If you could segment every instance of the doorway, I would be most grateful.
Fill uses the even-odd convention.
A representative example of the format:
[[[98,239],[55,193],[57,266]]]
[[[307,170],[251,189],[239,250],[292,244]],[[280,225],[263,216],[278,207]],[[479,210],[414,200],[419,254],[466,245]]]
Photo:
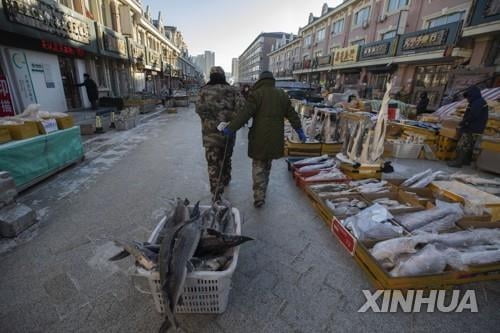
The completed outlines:
[[[58,56],[59,64],[63,86],[65,98],[68,109],[74,109],[81,108],[82,106],[81,98],[79,90],[76,84],[79,83],[76,79],[76,70],[74,62],[72,58]]]

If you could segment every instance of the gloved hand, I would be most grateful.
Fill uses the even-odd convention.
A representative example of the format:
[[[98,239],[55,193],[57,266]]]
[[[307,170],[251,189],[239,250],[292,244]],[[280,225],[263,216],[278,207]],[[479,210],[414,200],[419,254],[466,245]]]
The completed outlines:
[[[227,122],[222,122],[218,124],[217,129],[218,131],[223,132],[223,130],[230,124]]]
[[[235,136],[235,132],[234,132],[228,128],[226,126],[222,131],[223,135],[227,137],[233,137]]]
[[[299,138],[303,144],[304,143],[307,141],[307,138],[305,134],[304,133],[302,128],[298,128],[300,129],[296,129],[296,133],[298,134]]]

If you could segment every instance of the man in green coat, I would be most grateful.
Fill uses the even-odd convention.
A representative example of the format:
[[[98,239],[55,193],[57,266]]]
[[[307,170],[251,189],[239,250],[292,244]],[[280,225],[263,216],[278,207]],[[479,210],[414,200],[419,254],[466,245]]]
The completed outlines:
[[[252,173],[254,197],[254,205],[257,209],[264,204],[271,167],[273,159],[278,159],[283,157],[284,147],[284,118],[287,118],[303,142],[307,141],[306,140],[299,117],[291,105],[290,99],[284,91],[275,87],[275,80],[271,72],[265,71],[260,74],[259,79],[254,86],[244,107],[235,117],[223,131],[225,136],[233,136],[236,131],[242,127],[253,117],[253,122],[248,135],[249,140],[248,151],[248,155],[253,161],[253,168]]]

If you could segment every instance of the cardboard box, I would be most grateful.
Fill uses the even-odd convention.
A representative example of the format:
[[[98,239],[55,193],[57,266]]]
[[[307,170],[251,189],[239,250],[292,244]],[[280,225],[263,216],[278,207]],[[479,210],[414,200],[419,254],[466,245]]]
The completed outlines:
[[[59,129],[66,129],[74,127],[74,120],[72,116],[70,115],[67,116],[62,118],[56,118],[57,124]]]
[[[420,211],[425,209],[424,205],[421,204],[416,195],[402,191],[397,192],[381,193],[363,194],[363,197],[368,200],[372,203],[377,199],[386,198],[400,202],[402,204],[408,205],[408,207],[402,208],[388,208],[389,212],[394,215],[395,214],[402,214]]]
[[[459,139],[459,133],[457,132],[457,128],[442,127],[439,132],[439,133],[441,136],[457,140]]]
[[[39,134],[39,130],[36,123],[32,123],[26,122],[22,124],[8,125],[0,125],[0,129],[6,129],[9,131],[10,135],[13,140],[21,140],[26,139],[40,135]]]
[[[441,121],[442,127],[451,128],[457,128],[459,125],[462,119],[463,118],[457,117],[449,117],[445,118]]]
[[[2,128],[0,128],[0,144],[6,143],[11,141],[12,139],[12,138],[8,129]]]

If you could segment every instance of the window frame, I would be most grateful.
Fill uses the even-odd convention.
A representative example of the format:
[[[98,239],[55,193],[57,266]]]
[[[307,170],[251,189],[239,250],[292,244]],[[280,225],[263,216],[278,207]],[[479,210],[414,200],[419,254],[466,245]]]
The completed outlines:
[[[327,28],[323,27],[317,30],[315,36],[316,34],[316,42],[321,42],[325,40],[326,36],[326,29]],[[321,31],[322,33],[321,39],[320,40],[320,35]]]
[[[334,35],[334,36],[342,34],[344,32],[345,24],[345,18],[341,18],[337,20],[333,22],[332,21],[331,27],[332,31],[332,35]],[[340,31],[337,32],[335,29],[336,25],[341,23],[341,27]]]
[[[384,7],[386,15],[390,15],[398,12],[405,9],[409,8],[411,0],[387,0]],[[390,9],[389,7],[391,3],[391,1],[398,1],[398,6],[394,9]],[[402,1],[406,1],[406,4],[404,5],[400,5],[400,2]]]
[[[465,15],[466,17],[467,11],[465,10],[458,10],[438,16],[433,18],[427,19],[425,25],[427,29],[433,28],[452,23],[457,22],[464,19]],[[432,26],[431,25],[432,22],[443,18],[447,18],[446,22],[438,25]],[[458,20],[453,21],[449,22],[448,18],[457,14],[461,14],[461,15]]]
[[[397,29],[392,29],[394,30],[390,30],[380,33],[380,40],[387,40],[393,38],[397,36]],[[390,33],[391,33],[395,34],[393,36],[388,38],[384,38],[384,34],[385,35]]]
[[[353,18],[352,23],[353,21],[352,28],[361,27],[365,21],[369,23],[372,12],[371,9],[371,4],[367,5],[358,9],[359,10],[354,11]],[[368,14],[366,18],[360,22],[355,22],[358,20],[358,16],[360,12],[365,11],[363,10],[368,10]]]

